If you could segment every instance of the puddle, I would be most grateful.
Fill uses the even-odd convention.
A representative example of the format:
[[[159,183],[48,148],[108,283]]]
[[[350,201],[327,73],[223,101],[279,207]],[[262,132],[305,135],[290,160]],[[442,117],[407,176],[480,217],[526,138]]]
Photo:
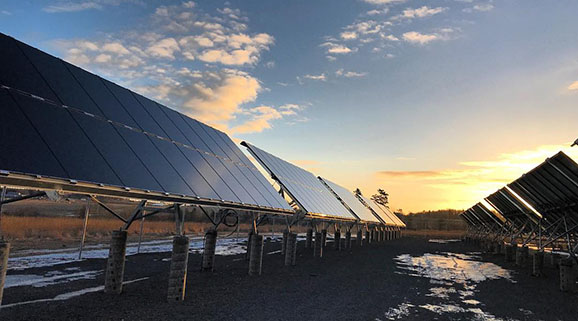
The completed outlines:
[[[63,301],[89,293],[98,292],[104,290],[104,286],[96,286],[98,287],[85,288],[85,289],[69,292],[58,295],[53,298],[46,299],[42,299],[27,301],[20,302],[9,304],[2,305],[0,308],[4,309],[17,306],[32,304],[37,303],[49,302],[58,301]],[[123,282],[123,285],[125,285],[145,280],[146,280],[150,277],[145,277],[137,279]]]
[[[471,320],[488,321],[505,321],[481,309],[483,303],[475,299],[476,288],[479,283],[484,281],[502,279],[515,283],[512,277],[512,272],[490,262],[482,262],[479,251],[465,254],[446,252],[432,254],[428,253],[421,256],[412,256],[408,254],[399,255],[394,259],[399,270],[395,273],[408,275],[413,277],[428,278],[430,282],[429,292],[425,296],[431,298],[426,301],[432,301],[425,304],[412,304],[408,302],[404,303],[404,314],[401,318],[410,316],[416,312],[426,310],[439,315],[455,315],[455,317]],[[399,308],[391,308],[386,314],[386,319],[391,311],[392,320],[396,320],[395,311]]]
[[[395,258],[399,267],[410,272],[410,275],[425,277],[439,281],[445,281],[464,284],[477,283],[484,281],[503,278],[514,282],[511,278],[511,272],[492,263],[476,261],[477,257],[469,255],[463,254],[445,253],[444,255],[427,253],[419,257],[413,257],[408,254],[401,255]]]
[[[429,239],[428,242],[431,243],[446,244],[450,243],[461,242],[461,240],[459,239]]]

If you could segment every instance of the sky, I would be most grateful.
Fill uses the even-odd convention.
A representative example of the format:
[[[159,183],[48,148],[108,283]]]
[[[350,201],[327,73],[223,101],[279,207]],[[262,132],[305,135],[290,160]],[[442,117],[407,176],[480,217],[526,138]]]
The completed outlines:
[[[269,152],[351,189],[359,188],[368,197],[380,187],[389,192],[391,207],[406,212],[451,208],[466,209],[562,149],[578,161],[578,147],[568,147],[578,136],[578,18],[578,1],[504,0],[368,0],[218,1],[70,0],[63,1],[1,0],[0,5],[0,31],[136,91],[230,134],[237,141],[246,140]]]

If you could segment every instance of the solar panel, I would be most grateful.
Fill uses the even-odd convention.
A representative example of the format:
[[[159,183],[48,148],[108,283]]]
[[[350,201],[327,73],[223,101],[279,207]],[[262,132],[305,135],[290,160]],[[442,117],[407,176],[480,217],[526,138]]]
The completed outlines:
[[[354,215],[358,217],[360,220],[368,222],[374,222],[381,223],[381,221],[373,215],[373,213],[364,205],[360,202],[354,194],[345,188],[322,177],[318,177],[334,195],[348,207]]]
[[[279,182],[286,192],[298,205],[301,209],[312,215],[332,216],[347,219],[358,219],[337,199],[330,192],[315,175],[301,168],[283,160],[248,143],[242,142],[241,144],[247,147],[250,152],[261,165],[268,171],[271,176]]]
[[[389,226],[399,226],[399,224],[385,212],[376,204],[374,202],[362,195],[357,195],[358,198],[371,210],[373,214],[377,217],[385,224]]]
[[[386,206],[384,206],[375,202],[373,202],[376,206],[386,213],[393,221],[397,223],[397,226],[404,227],[406,227],[406,225],[396,214],[392,212],[390,208]]]
[[[210,203],[237,204],[250,208],[271,209],[289,213],[293,210],[265,179],[251,162],[242,158],[243,154],[226,134],[135,93],[0,33],[0,86],[0,124],[0,171],[0,180],[14,184],[33,184],[28,187],[57,188],[71,188],[59,180],[67,180],[71,184],[82,183],[83,191],[115,191],[115,195],[122,195],[114,187],[142,195],[154,193],[151,199],[159,199],[158,193],[172,199],[185,198],[215,201]],[[33,183],[26,175],[38,181]]]

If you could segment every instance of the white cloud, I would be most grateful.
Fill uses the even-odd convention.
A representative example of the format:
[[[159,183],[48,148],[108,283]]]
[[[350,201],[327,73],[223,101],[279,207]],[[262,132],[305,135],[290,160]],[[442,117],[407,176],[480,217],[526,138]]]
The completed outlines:
[[[327,55],[326,58],[328,61],[333,62],[337,60],[337,58],[333,56]]]
[[[365,1],[365,2],[370,4],[381,5],[398,3],[402,3],[406,1],[407,0],[362,0]]]
[[[399,41],[399,38],[398,38],[391,34],[387,35],[382,35],[382,38],[390,41]]]
[[[424,34],[419,32],[413,31],[407,32],[402,35],[404,41],[414,44],[424,45],[433,41],[442,40],[450,40],[450,34],[454,32],[454,30],[450,28],[442,28],[436,33],[428,34]]]
[[[340,37],[345,40],[352,40],[357,38],[357,33],[352,31],[345,31],[340,34]]]
[[[106,6],[118,6],[124,3],[130,3],[144,5],[144,3],[140,0],[100,0],[84,1],[64,0],[56,1],[56,3],[45,7],[41,10],[48,13],[66,13],[83,11],[87,10],[102,9]]]
[[[385,8],[381,9],[374,9],[366,12],[366,15],[372,16],[377,15],[384,15],[388,13],[389,12],[389,8]]]
[[[567,89],[573,91],[578,91],[578,81],[577,81],[573,82],[573,83],[569,85]]]
[[[57,4],[48,6],[43,8],[43,11],[50,13],[59,13],[74,12],[87,10],[94,9],[102,9],[102,6],[100,4],[93,2],[83,2],[79,3],[67,2]]]
[[[422,7],[414,9],[410,8],[403,10],[403,12],[399,15],[394,18],[404,18],[409,19],[418,18],[422,18],[434,15],[445,11],[447,8],[440,7],[434,8],[430,8],[426,6],[422,6]]]
[[[350,53],[355,52],[358,50],[355,48],[352,49],[348,47],[343,45],[330,42],[327,42],[320,45],[322,47],[326,47],[327,49],[326,50],[328,54],[346,54]]]
[[[488,3],[486,4],[477,4],[470,8],[466,8],[462,10],[463,12],[470,13],[475,12],[473,11],[486,12],[491,11],[494,7],[492,4]]]
[[[303,76],[303,78],[313,80],[326,81],[326,77],[324,73],[317,75],[307,74]]]
[[[346,71],[343,69],[338,69],[335,74],[339,77],[354,78],[359,78],[367,76],[368,73],[366,72],[362,72]]]
[[[180,48],[177,42],[174,38],[166,38],[156,42],[147,48],[146,52],[154,57],[166,58],[171,60],[175,59],[174,53],[180,51]]]
[[[13,14],[9,11],[5,10],[1,10],[0,13],[4,15],[11,15]]]
[[[102,51],[121,55],[126,55],[130,54],[130,51],[124,46],[121,43],[117,42],[112,42],[110,43],[106,43],[101,47]]]

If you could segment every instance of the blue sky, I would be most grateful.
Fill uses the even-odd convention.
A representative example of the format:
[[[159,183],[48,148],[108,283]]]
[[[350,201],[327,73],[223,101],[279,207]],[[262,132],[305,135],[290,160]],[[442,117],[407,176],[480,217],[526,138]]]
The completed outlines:
[[[509,181],[578,137],[578,36],[577,1],[503,0],[452,0],[430,1],[377,0],[321,1],[195,1],[85,0],[81,1],[3,1],[0,5],[0,31],[124,85],[230,133],[235,138],[247,140],[264,149],[352,189],[359,186],[369,197],[379,186],[390,191],[392,206],[406,211],[449,207],[464,208]]]

